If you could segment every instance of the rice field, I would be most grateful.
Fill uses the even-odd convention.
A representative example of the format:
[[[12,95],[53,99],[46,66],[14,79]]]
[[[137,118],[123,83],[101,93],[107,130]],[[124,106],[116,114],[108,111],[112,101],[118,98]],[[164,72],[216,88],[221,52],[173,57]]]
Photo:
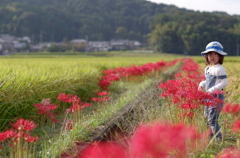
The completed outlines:
[[[142,65],[148,63],[154,63],[163,60],[168,62],[177,58],[179,59],[186,58],[183,56],[163,55],[155,54],[133,54],[129,53],[129,54],[106,56],[97,57],[82,55],[61,56],[57,55],[49,56],[44,56],[40,55],[36,56],[33,55],[5,57],[0,57],[0,69],[1,67],[0,79],[0,131],[4,131],[9,125],[9,123],[14,121],[18,118],[24,118],[33,120],[39,122],[41,118],[36,114],[36,110],[33,105],[42,101],[42,99],[50,98],[52,102],[60,104],[57,98],[60,93],[65,93],[79,96],[83,102],[89,102],[91,97],[101,90],[98,85],[99,80],[101,79],[103,70],[119,68],[120,67],[127,67],[131,65]],[[240,90],[239,85],[240,81],[239,77],[240,58],[231,57],[227,57],[223,64],[227,72],[229,84],[225,90],[226,94],[225,102],[240,104]],[[202,73],[205,66],[203,57],[191,57],[202,67]],[[120,87],[113,86],[113,91]],[[55,130],[57,125],[53,124],[52,126]],[[44,135],[43,131],[39,130],[40,134]],[[82,130],[83,127],[76,127]],[[51,133],[51,129],[47,132]],[[48,144],[44,147],[48,148]]]
[[[0,66],[1,70],[0,77],[0,130],[5,129],[9,122],[14,120],[16,118],[30,118],[34,120],[39,119],[35,112],[34,104],[41,102],[42,99],[47,98],[51,98],[53,102],[54,102],[59,93],[66,93],[78,95],[83,101],[89,101],[89,98],[95,94],[99,89],[98,83],[102,75],[102,70],[111,69],[119,67],[126,67],[132,65],[140,65],[152,62],[156,62],[162,60],[169,61],[175,58],[170,56],[171,57],[166,58],[162,55],[154,55],[150,54],[149,56],[135,54],[129,55],[124,53],[122,56],[100,57],[81,55],[70,55],[66,56],[54,55],[19,55],[3,57],[0,58]]]

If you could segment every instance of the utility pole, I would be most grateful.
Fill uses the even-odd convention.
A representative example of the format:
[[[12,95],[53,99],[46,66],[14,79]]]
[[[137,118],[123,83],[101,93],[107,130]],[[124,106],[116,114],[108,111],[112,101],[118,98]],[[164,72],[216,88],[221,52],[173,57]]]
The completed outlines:
[[[85,49],[85,53],[89,52],[88,51],[88,36],[87,34],[85,38],[86,40]]]
[[[34,45],[35,44],[34,33],[32,36],[32,44]]]
[[[40,33],[40,43],[42,43],[42,33]]]
[[[239,43],[237,43],[237,56],[239,56]]]

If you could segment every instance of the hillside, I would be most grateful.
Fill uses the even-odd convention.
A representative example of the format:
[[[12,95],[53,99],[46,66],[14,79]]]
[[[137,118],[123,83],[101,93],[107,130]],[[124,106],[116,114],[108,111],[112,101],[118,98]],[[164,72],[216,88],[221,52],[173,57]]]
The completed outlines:
[[[25,36],[30,36],[34,44],[43,41],[55,41],[53,42],[67,41],[78,38],[82,39],[87,38],[91,41],[108,41],[112,39],[122,39],[137,40],[141,42],[149,43],[154,46],[155,51],[178,54],[194,55],[204,48],[206,44],[213,40],[220,41],[225,47],[229,55],[236,55],[237,44],[240,42],[240,16],[231,16],[224,12],[197,12],[180,8],[173,5],[158,4],[143,0],[63,0],[2,0],[0,6],[0,34],[8,34],[20,37]]]
[[[85,38],[87,35],[90,40],[108,40],[116,38],[128,38],[142,41],[146,41],[146,35],[150,32],[149,25],[153,20],[155,16],[161,13],[172,13],[180,11],[187,11],[176,7],[162,4],[157,4],[142,0],[118,0],[114,2],[110,0],[35,0],[7,0],[0,2],[0,33],[6,33],[18,36],[23,36],[27,35],[33,38],[35,37],[35,41],[38,42],[41,33],[44,41],[61,41],[64,39]]]

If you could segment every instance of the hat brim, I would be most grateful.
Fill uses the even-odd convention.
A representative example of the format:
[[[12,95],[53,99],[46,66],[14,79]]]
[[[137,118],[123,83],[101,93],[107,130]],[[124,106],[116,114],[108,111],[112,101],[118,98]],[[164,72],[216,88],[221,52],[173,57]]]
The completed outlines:
[[[204,57],[206,57],[206,54],[210,52],[216,52],[221,55],[225,56],[228,55],[227,53],[219,50],[213,49],[208,49],[208,50],[201,52],[201,55]]]

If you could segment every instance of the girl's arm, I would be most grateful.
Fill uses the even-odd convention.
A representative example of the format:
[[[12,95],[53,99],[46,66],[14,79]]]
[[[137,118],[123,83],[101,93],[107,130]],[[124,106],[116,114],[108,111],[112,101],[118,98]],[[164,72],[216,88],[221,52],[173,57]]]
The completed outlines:
[[[206,80],[202,81],[199,83],[198,89],[199,91],[203,91],[205,88]],[[205,76],[206,78],[206,73],[209,67],[210,66],[207,66],[204,71]]]
[[[203,81],[199,83],[198,89],[199,91],[203,91],[205,86],[206,81]]]
[[[221,90],[227,86],[228,84],[228,79],[226,78],[224,79],[220,79],[220,82],[214,86],[212,88],[208,89],[208,92],[212,93],[216,90]]]
[[[215,85],[209,89],[208,88],[208,92],[212,93],[216,90],[221,90],[225,88],[228,84],[228,79],[226,78],[222,79],[217,79]],[[219,67],[221,68],[217,69],[216,70],[214,73],[215,76],[221,76],[226,75],[226,71],[224,67]]]

